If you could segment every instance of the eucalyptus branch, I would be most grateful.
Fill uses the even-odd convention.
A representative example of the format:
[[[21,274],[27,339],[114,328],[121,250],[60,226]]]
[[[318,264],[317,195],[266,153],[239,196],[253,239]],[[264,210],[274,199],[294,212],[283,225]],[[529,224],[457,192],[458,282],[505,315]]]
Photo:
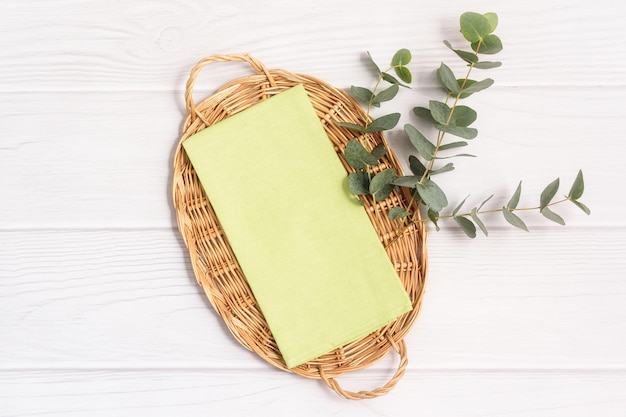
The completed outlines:
[[[467,212],[459,213],[467,197],[449,214],[439,215],[448,205],[448,198],[432,177],[456,169],[451,161],[437,167],[437,161],[459,157],[475,157],[466,153],[444,155],[448,151],[470,145],[468,141],[477,138],[478,130],[470,126],[477,118],[477,112],[459,102],[464,99],[493,85],[494,81],[490,78],[477,81],[470,78],[474,69],[490,69],[500,67],[501,62],[481,60],[482,55],[492,55],[502,51],[502,42],[494,32],[498,24],[498,16],[494,13],[481,14],[468,11],[460,16],[460,31],[469,44],[471,51],[453,48],[450,42],[443,41],[448,48],[464,61],[468,68],[463,78],[458,79],[451,68],[442,62],[437,71],[438,81],[447,93],[444,101],[430,100],[427,107],[414,107],[413,111],[421,120],[433,125],[438,132],[435,140],[431,141],[416,127],[410,124],[404,125],[404,131],[417,154],[409,156],[409,165],[412,175],[397,176],[392,168],[382,170],[372,177],[371,167],[376,166],[387,150],[381,144],[369,153],[357,138],[348,142],[345,152],[346,161],[357,171],[348,174],[348,186],[354,195],[371,195],[376,202],[386,199],[396,186],[411,189],[412,199],[406,207],[392,207],[388,213],[388,219],[400,220],[397,237],[416,224],[427,220],[420,218],[421,206],[437,229],[439,219],[453,219],[469,237],[476,237],[477,225],[484,234],[489,234],[479,215],[501,212],[508,223],[523,230],[528,230],[524,222],[515,212],[536,210],[551,221],[565,225],[564,220],[550,209],[554,206],[569,201],[589,215],[591,211],[579,201],[584,189],[583,175],[580,170],[567,196],[559,201],[552,201],[559,188],[559,179],[554,180],[542,191],[539,206],[518,208],[521,191],[521,181],[507,204],[500,208],[482,209],[492,196]],[[369,57],[377,72],[377,79],[373,90],[352,86],[351,94],[366,106],[367,116],[364,125],[335,122],[339,125],[363,134],[382,131],[394,128],[400,117],[400,113],[393,113],[371,120],[370,113],[373,107],[380,107],[380,103],[394,99],[401,87],[409,87],[390,74],[392,70],[402,82],[411,83],[412,76],[407,66],[411,59],[411,53],[406,49],[400,49],[394,56],[388,69],[384,71]],[[448,134],[461,138],[447,142]],[[379,91],[383,82],[391,85]]]

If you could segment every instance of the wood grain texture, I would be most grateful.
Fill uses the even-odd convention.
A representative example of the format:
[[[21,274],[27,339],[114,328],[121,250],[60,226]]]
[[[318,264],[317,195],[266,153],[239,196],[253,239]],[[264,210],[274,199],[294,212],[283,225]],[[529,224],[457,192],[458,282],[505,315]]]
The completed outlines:
[[[623,416],[626,405],[626,241],[623,153],[623,97],[626,92],[626,6],[618,2],[573,0],[512,2],[452,0],[438,3],[319,0],[296,6],[292,1],[135,1],[7,0],[0,2],[0,328],[0,416],[129,416],[194,415],[491,416]],[[389,396],[366,402],[345,402],[318,382],[278,371],[238,345],[222,324],[196,284],[172,212],[170,192],[172,156],[184,117],[183,89],[191,66],[207,54],[249,52],[270,67],[314,75],[340,88],[373,83],[365,64],[365,50],[384,64],[400,46],[412,49],[415,86],[379,112],[403,111],[402,123],[417,123],[408,110],[440,97],[434,73],[442,60],[461,72],[463,68],[440,41],[463,44],[456,26],[460,12],[469,10],[498,12],[503,66],[475,77],[494,77],[496,85],[466,102],[478,111],[479,136],[470,146],[477,159],[456,160],[457,171],[440,178],[454,206],[470,192],[469,205],[495,193],[494,206],[504,204],[519,181],[523,179],[522,205],[533,205],[542,187],[559,175],[564,193],[580,167],[584,170],[587,186],[583,200],[593,209],[590,218],[572,206],[557,208],[569,224],[564,228],[528,213],[529,234],[510,228],[497,216],[489,218],[491,236],[470,241],[449,224],[429,239],[430,276],[421,314],[407,338],[409,365],[406,376]],[[199,77],[193,96],[200,101],[226,81],[251,73],[244,64],[213,65]],[[340,377],[348,390],[371,389],[385,382],[397,365],[391,354],[371,369]],[[400,132],[388,136],[403,161],[410,148]]]

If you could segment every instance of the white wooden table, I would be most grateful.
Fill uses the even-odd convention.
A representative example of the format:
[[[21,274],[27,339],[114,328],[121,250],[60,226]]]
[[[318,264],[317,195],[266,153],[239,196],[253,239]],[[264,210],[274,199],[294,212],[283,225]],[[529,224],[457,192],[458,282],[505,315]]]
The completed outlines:
[[[500,1],[393,2],[320,0],[315,2],[233,0],[214,2],[171,0],[134,1],[2,0],[0,8],[0,416],[326,416],[626,416],[626,262],[624,97],[626,93],[626,6],[616,1]],[[183,92],[188,72],[196,61],[210,54],[249,52],[269,67],[314,75],[340,88],[373,83],[362,60],[366,50],[383,63],[401,46],[413,51],[414,87],[388,108],[402,111],[407,122],[410,108],[441,97],[433,73],[441,61],[459,64],[441,40],[461,45],[457,16],[468,10],[499,13],[504,67],[483,73],[496,79],[496,85],[466,102],[478,111],[479,136],[470,146],[478,158],[457,161],[457,171],[441,178],[453,205],[470,193],[474,203],[495,192],[494,202],[505,203],[520,179],[525,182],[522,203],[532,204],[545,185],[560,175],[565,193],[580,167],[585,171],[587,188],[582,200],[593,209],[590,218],[571,205],[556,209],[569,223],[563,228],[532,213],[525,217],[532,233],[512,229],[497,217],[490,218],[491,236],[468,240],[450,223],[429,238],[429,281],[421,315],[407,338],[410,366],[403,380],[387,397],[357,402],[341,399],[320,383],[274,369],[238,345],[219,320],[194,281],[185,248],[177,232],[170,194],[172,158],[184,115]],[[396,366],[393,354],[372,368],[339,378],[346,389],[371,389],[385,382]],[[243,64],[208,68],[197,84],[196,98],[203,99],[225,81],[250,72]],[[404,161],[406,147],[399,132],[388,136]]]

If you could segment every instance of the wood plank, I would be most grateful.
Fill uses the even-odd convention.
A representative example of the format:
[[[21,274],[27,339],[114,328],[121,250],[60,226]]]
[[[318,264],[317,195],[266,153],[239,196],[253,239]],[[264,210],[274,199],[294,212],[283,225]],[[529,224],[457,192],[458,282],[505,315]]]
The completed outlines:
[[[127,368],[192,367],[252,369],[267,368],[265,363],[238,345],[222,324],[195,283],[189,267],[186,252],[175,231],[152,230],[86,231],[55,230],[2,232],[0,252],[0,368]],[[469,240],[456,231],[433,233],[429,243],[430,277],[421,314],[407,339],[412,369],[588,368],[597,369],[626,368],[626,280],[624,229],[584,229],[571,227],[560,230],[538,230],[530,234],[510,229],[494,231],[488,239]]]
[[[8,417],[74,415],[105,416],[168,416],[181,413],[187,416],[205,416],[209,414],[236,416],[263,415],[290,415],[296,412],[299,416],[342,415],[377,416],[383,415],[414,416],[416,412],[433,417],[463,414],[468,417],[503,415],[538,417],[551,416],[586,417],[593,414],[608,417],[622,416],[626,403],[626,375],[622,372],[513,372],[504,370],[493,372],[409,372],[393,391],[385,397],[357,402],[344,400],[328,390],[321,382],[302,378],[278,371],[264,372],[249,372],[205,370],[148,370],[142,371],[67,370],[63,371],[18,371],[0,372],[0,415]],[[365,388],[379,384],[381,375],[362,371],[340,378],[345,385]]]
[[[201,57],[212,54],[251,52],[271,67],[289,67],[296,72],[307,72],[336,83],[348,74],[358,73],[362,68],[358,58],[368,50],[385,63],[396,49],[407,47],[413,49],[416,58],[413,65],[419,74],[430,73],[442,60],[453,61],[453,56],[441,43],[445,38],[460,46],[464,44],[458,30],[458,16],[467,9],[466,3],[460,0],[432,4],[408,3],[385,9],[385,20],[381,23],[380,6],[374,2],[338,8],[335,1],[322,0],[306,8],[289,7],[289,2],[278,1],[262,5],[252,0],[190,4],[183,1],[143,1],[120,7],[118,3],[102,0],[79,4],[63,0],[26,2],[11,0],[3,1],[0,10],[5,22],[4,35],[0,41],[0,61],[11,64],[0,67],[0,91],[100,90],[161,90],[177,84],[182,89],[189,68]],[[504,7],[498,2],[484,3],[485,10],[494,10],[501,16],[498,32],[506,47],[500,57],[507,63],[499,75],[504,85],[624,85],[626,77],[621,68],[624,45],[606,40],[622,39],[626,33],[621,23],[626,17],[626,10],[607,0],[600,0],[593,9],[584,0],[530,1]],[[432,85],[432,78],[420,75],[416,81]]]
[[[182,94],[159,92],[53,92],[49,93],[1,93],[0,110],[3,114],[3,139],[0,145],[0,192],[0,228],[121,227],[170,227],[175,224],[170,192],[172,159],[183,117]],[[495,87],[469,103],[480,113],[476,126],[481,133],[466,149],[479,157],[455,159],[456,171],[439,177],[438,181],[447,192],[452,207],[471,192],[468,204],[477,204],[492,193],[497,194],[492,203],[497,208],[506,202],[520,180],[524,180],[523,204],[534,205],[543,187],[560,175],[564,194],[580,167],[586,172],[587,190],[583,200],[592,208],[594,215],[588,218],[572,206],[564,209],[563,216],[574,224],[598,226],[624,224],[621,208],[626,204],[626,195],[614,191],[615,178],[624,178],[619,150],[625,145],[617,133],[621,128],[621,103],[626,87],[601,90],[594,87],[573,89],[514,88]],[[439,93],[431,89],[415,89],[402,95],[394,109],[406,113],[402,123],[419,123],[407,113],[416,105],[427,105],[428,98],[439,98]],[[388,136],[401,160],[406,162],[410,149],[407,140],[399,127]],[[540,216],[529,216],[530,225],[545,225],[545,220]],[[610,205],[605,200],[605,195],[612,195]]]

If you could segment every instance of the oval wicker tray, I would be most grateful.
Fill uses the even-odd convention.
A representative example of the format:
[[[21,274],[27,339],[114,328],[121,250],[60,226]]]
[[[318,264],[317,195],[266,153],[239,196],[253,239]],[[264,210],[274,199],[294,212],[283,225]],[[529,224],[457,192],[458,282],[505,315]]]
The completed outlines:
[[[387,200],[375,203],[371,198],[365,199],[365,209],[412,301],[414,309],[374,333],[292,369],[287,369],[268,327],[198,179],[192,166],[181,145],[186,138],[203,129],[297,84],[303,85],[317,113],[347,172],[352,170],[343,158],[343,151],[347,142],[355,137],[355,133],[335,125],[334,120],[362,124],[367,116],[358,104],[346,93],[310,76],[290,73],[282,70],[269,70],[250,55],[212,55],[198,62],[190,73],[185,94],[187,115],[174,159],[173,180],[173,198],[179,230],[188,249],[195,277],[205,292],[210,302],[239,343],[276,367],[310,378],[322,379],[331,388],[346,399],[361,399],[384,395],[392,389],[403,375],[407,365],[407,353],[404,338],[418,314],[425,285],[427,261],[426,246],[426,231],[421,223],[406,230],[398,238],[399,222],[387,220],[386,211],[395,204],[408,208],[412,196],[395,191]],[[369,367],[393,348],[400,356],[399,367],[391,379],[381,387],[367,391],[351,392],[340,387],[335,378],[343,373]],[[199,72],[207,65],[216,62],[246,62],[255,70],[252,75],[234,80],[224,85],[213,95],[196,105],[192,97],[193,87]],[[384,134],[376,133],[358,137],[369,150],[380,143],[386,143]],[[392,167],[401,172],[401,167],[394,155],[390,151],[382,160],[381,169]]]

